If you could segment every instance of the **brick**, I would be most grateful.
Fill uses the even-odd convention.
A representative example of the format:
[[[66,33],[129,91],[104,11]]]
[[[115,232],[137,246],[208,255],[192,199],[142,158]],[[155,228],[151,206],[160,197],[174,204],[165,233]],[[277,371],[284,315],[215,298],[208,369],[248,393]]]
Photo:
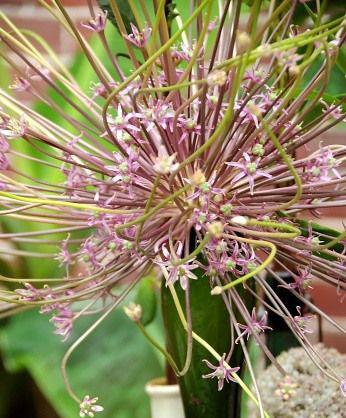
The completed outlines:
[[[60,52],[60,36],[61,28],[59,23],[54,20],[50,19],[45,19],[32,17],[30,18],[12,16],[8,16],[16,27],[23,29],[24,28],[32,31],[36,33],[42,37],[50,46],[55,52]]]
[[[36,0],[0,0],[0,6],[3,5],[15,5],[32,4],[36,2]]]
[[[0,0],[0,5],[4,4],[9,5],[20,5],[37,4],[37,0]],[[62,0],[62,4],[65,6],[84,6],[88,3],[87,2],[86,0]]]
[[[336,349],[340,352],[342,353],[346,353],[346,337],[340,333],[325,333],[323,336],[323,343],[328,347],[332,347]]]
[[[314,304],[329,315],[346,316],[346,299],[342,300],[342,295],[337,295],[337,289],[333,286],[324,284],[319,281],[313,282],[313,289],[310,289],[309,293],[312,297]]]

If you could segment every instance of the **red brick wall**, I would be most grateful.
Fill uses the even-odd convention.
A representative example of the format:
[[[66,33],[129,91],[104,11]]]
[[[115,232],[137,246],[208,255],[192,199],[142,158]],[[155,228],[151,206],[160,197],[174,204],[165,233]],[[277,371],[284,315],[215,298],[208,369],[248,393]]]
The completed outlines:
[[[64,56],[71,55],[75,49],[74,43],[66,32],[44,7],[40,6],[36,0],[0,0],[0,10],[19,27],[33,30],[43,37],[56,52]],[[72,19],[78,24],[82,21],[86,20],[90,15],[86,0],[62,0],[63,5],[66,6],[67,11]]]

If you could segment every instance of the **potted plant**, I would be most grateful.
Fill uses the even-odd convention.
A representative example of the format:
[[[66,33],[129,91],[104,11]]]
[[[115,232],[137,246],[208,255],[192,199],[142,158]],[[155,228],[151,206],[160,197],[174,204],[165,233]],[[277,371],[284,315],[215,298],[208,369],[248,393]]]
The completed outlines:
[[[14,235],[24,243],[20,255],[49,258],[65,268],[64,278],[18,280],[17,289],[1,289],[1,309],[7,314],[16,313],[19,306],[40,308],[43,313],[51,312],[56,333],[67,341],[76,320],[83,315],[98,314],[97,320],[71,345],[61,364],[68,392],[80,407],[80,416],[91,416],[103,410],[95,396],[78,396],[69,383],[66,366],[71,353],[138,287],[143,287],[135,303],[126,304],[125,311],[148,341],[166,357],[168,382],[179,383],[186,417],[240,417],[244,393],[256,406],[261,417],[269,416],[264,408],[249,351],[250,336],[284,376],[286,372],[267,347],[260,333],[276,333],[266,322],[268,311],[281,317],[312,357],[316,351],[307,338],[307,317],[301,309],[292,314],[265,279],[266,272],[285,289],[342,330],[305,297],[314,276],[345,292],[345,235],[305,220],[302,211],[316,212],[324,208],[344,206],[344,175],[339,168],[346,154],[343,144],[321,145],[315,150],[307,146],[324,132],[346,118],[343,98],[328,93],[330,78],[342,74],[340,59],[346,34],[344,16],[322,20],[325,8],[302,1],[197,1],[186,7],[185,2],[155,1],[101,2],[104,12],[88,1],[91,17],[81,25],[97,35],[108,56],[108,63],[100,60],[71,19],[60,0],[51,5],[41,2],[64,26],[79,45],[98,79],[89,92],[83,90],[46,44],[36,36],[19,30],[8,21],[0,36],[6,51],[1,53],[13,67],[17,77],[11,87],[13,93],[0,92],[1,112],[1,188],[2,215],[37,222],[37,232],[23,230]],[[15,98],[16,93],[26,91],[60,113],[64,103],[65,126],[58,125]],[[158,282],[166,342],[160,345],[148,330],[157,294]],[[29,176],[21,170],[20,160],[25,158],[60,174],[61,181],[49,183],[44,178]],[[122,49],[107,36],[108,19],[117,27],[124,43]],[[290,25],[296,11],[303,10],[310,19],[301,26]],[[344,386],[344,376],[328,367],[327,375]],[[273,263],[293,278],[289,283],[283,281]],[[11,59],[14,53],[28,66],[24,71]],[[59,242],[59,254],[41,247]],[[57,101],[45,93],[46,85],[53,89]]]

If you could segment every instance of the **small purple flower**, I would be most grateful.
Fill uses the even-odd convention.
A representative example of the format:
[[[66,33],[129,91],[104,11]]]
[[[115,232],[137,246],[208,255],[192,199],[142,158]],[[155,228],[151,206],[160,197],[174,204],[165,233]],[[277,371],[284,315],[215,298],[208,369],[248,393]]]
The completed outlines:
[[[68,306],[67,304],[62,304],[56,315],[55,315],[49,320],[54,324],[55,328],[54,333],[58,335],[62,336],[62,342],[66,341],[70,335],[73,327],[73,319],[74,315],[72,310]]]
[[[218,380],[218,391],[222,391],[224,384],[225,379],[227,383],[232,382],[236,382],[236,381],[232,375],[232,374],[237,372],[240,368],[241,367],[230,368],[226,368],[224,363],[226,354],[224,353],[220,360],[219,365],[215,366],[212,364],[207,360],[203,360],[210,369],[214,370],[213,372],[205,375],[202,375],[202,378],[212,378],[216,377]]]
[[[254,179],[258,177],[262,177],[271,178],[272,175],[262,170],[258,170],[257,167],[261,158],[257,158],[255,161],[251,161],[250,156],[246,153],[242,153],[245,161],[241,163],[235,162],[226,162],[225,164],[229,166],[235,167],[240,169],[241,171],[232,179],[231,184],[233,184],[245,177],[246,177],[250,187],[250,192],[253,196],[254,183]]]
[[[251,106],[255,105],[253,104],[255,103],[251,102],[240,111],[241,124],[245,124],[254,123],[257,129],[259,126],[259,120],[256,113],[253,110]],[[265,103],[266,102],[262,101],[259,103],[255,104],[256,108],[261,112],[261,114],[265,112]],[[240,101],[235,105],[236,109],[238,109],[242,106],[242,102]]]
[[[131,23],[130,23],[132,31],[133,32],[128,35],[123,35],[123,37],[133,44],[139,48],[140,48],[144,47],[148,40],[151,34],[152,30],[152,29],[147,26],[140,32],[137,28],[136,26]]]
[[[94,32],[100,32],[104,31],[107,21],[107,11],[104,13],[98,13],[98,15],[93,19],[88,20],[86,23],[83,23],[80,25]]]
[[[245,335],[246,335],[246,339],[248,340],[250,336],[253,332],[255,330],[259,332],[259,333],[264,332],[265,332],[266,329],[271,330],[273,329],[265,324],[267,324],[267,313],[266,311],[258,321],[256,315],[256,310],[257,309],[253,308],[250,321],[251,325],[246,325],[238,324],[239,328],[243,329],[244,330],[238,337],[235,341],[236,345],[238,343],[241,338]]]
[[[10,89],[14,91],[19,92],[27,91],[30,86],[30,85],[29,81],[22,77],[16,77],[12,85],[9,86]]]
[[[80,254],[81,254],[83,261],[87,262],[90,266],[92,270],[96,270],[98,268],[102,267],[102,265],[99,261],[97,256],[98,256],[97,246],[96,245],[93,236],[90,236],[82,245]]]
[[[68,246],[69,240],[69,236],[64,240],[62,242],[60,248],[60,253],[54,258],[60,262],[59,266],[72,264],[73,260],[73,259],[70,252],[69,251]]]
[[[181,129],[182,130],[182,134],[178,140],[178,144],[180,144],[186,140],[188,139],[191,134],[195,134],[196,136],[200,135],[201,129],[200,125],[193,119],[191,118],[185,118],[181,117],[178,121],[178,125]]]
[[[20,120],[9,118],[4,119],[0,124],[0,135],[1,135],[8,139],[13,138],[21,137],[26,134],[28,126],[28,124],[25,118],[24,114],[18,119]]]
[[[327,148],[321,148],[320,153],[311,158],[305,163],[304,170],[304,179],[308,182],[315,182],[316,180],[322,182],[328,182],[333,179],[333,177],[330,172],[337,178],[341,180],[341,174],[335,169],[341,162],[334,158],[333,152]]]
[[[5,136],[0,134],[0,152],[2,153],[6,153],[9,149],[9,144]]]
[[[98,397],[92,398],[91,399],[89,395],[86,395],[83,400],[80,404],[80,417],[94,417],[94,412],[102,412],[104,408],[100,405],[96,405],[97,400],[98,402]]]
[[[143,116],[139,113],[133,112],[127,112],[123,109],[121,105],[119,104],[117,108],[117,116],[114,118],[109,117],[109,118],[108,122],[112,130],[117,134],[120,130],[121,136],[119,139],[121,139],[123,132],[127,130],[131,132],[133,131],[137,132],[141,131],[139,127],[130,122],[131,119],[136,118],[140,118]]]
[[[202,229],[206,229],[207,225],[216,219],[216,215],[214,214],[210,214],[207,210],[195,209],[194,210],[192,216],[190,220],[191,222],[194,226],[196,230],[197,231],[201,231]]]
[[[216,171],[211,176],[208,181],[206,180],[201,182],[197,185],[196,189],[192,195],[188,196],[187,200],[193,200],[198,197],[201,205],[208,207],[209,204],[212,197],[219,195],[223,198],[226,193],[224,189],[220,188],[214,187],[214,185],[216,178]],[[192,180],[186,179],[187,182],[191,184]]]
[[[176,253],[176,257],[173,257],[164,245],[162,247],[162,251],[166,261],[163,261],[160,259],[156,261],[157,264],[166,268],[169,274],[166,280],[166,286],[174,283],[179,280],[181,286],[184,291],[187,287],[187,280],[190,279],[196,280],[197,276],[190,271],[200,267],[196,264],[192,264],[195,258],[190,259],[186,263],[179,265],[175,265],[180,259],[182,254],[183,246],[181,242],[178,242]]]
[[[290,283],[286,285],[280,285],[280,287],[284,287],[288,289],[297,289],[301,295],[302,294],[308,289],[312,289],[310,276],[311,274],[311,268],[310,266],[306,266],[304,270],[299,270],[299,274],[297,275],[293,274],[294,282]]]
[[[344,114],[341,106],[335,106],[334,104],[330,105],[328,105],[323,99],[319,99],[320,103],[324,106],[323,111],[324,114],[325,112],[329,116],[335,119],[338,119],[345,115]],[[342,120],[345,122],[346,122],[346,118]]]
[[[299,315],[294,316],[294,323],[298,329],[302,334],[309,333],[313,333],[313,329],[312,331],[308,326],[312,318],[312,316],[311,315],[307,315],[305,316],[301,314],[301,308],[302,307],[298,306],[296,308]]]
[[[346,397],[346,378],[344,378],[340,383],[340,389],[342,396]]]
[[[40,290],[35,288],[29,283],[24,283],[25,289],[16,289],[15,292],[16,293],[21,296],[22,300],[29,301],[36,301],[41,299],[42,298],[42,294]]]
[[[308,224],[308,237],[300,236],[295,239],[299,242],[301,242],[309,245],[310,246],[318,246],[324,243],[321,241],[320,241],[319,237],[313,234],[313,231],[312,226],[310,221]],[[309,252],[310,251],[303,250],[299,252],[303,254],[308,254]]]

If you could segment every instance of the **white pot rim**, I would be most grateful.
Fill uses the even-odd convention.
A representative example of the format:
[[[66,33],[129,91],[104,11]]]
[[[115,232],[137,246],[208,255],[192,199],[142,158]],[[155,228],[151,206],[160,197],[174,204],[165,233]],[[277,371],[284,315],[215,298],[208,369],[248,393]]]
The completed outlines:
[[[159,377],[161,378],[156,378],[149,381],[145,386],[145,390],[148,395],[154,395],[157,397],[177,396],[180,392],[179,386],[178,384],[168,385],[166,383],[166,378],[164,377]]]

